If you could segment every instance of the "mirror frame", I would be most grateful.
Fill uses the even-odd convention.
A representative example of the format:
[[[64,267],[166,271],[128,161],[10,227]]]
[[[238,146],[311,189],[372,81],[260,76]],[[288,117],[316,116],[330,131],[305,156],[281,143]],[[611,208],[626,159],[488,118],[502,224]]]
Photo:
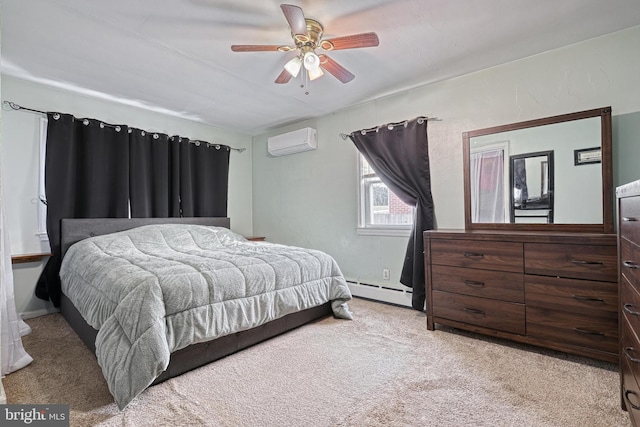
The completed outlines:
[[[516,231],[545,231],[593,233],[614,233],[613,210],[612,136],[611,113],[611,106],[595,109],[555,116],[464,132],[463,137],[463,149],[465,224],[465,230],[493,230]],[[523,129],[589,118],[600,117],[601,121],[601,160],[602,182],[602,216],[603,220],[601,224],[548,224],[532,223],[528,224],[518,223],[472,223],[471,218],[470,149],[470,139],[474,137]]]

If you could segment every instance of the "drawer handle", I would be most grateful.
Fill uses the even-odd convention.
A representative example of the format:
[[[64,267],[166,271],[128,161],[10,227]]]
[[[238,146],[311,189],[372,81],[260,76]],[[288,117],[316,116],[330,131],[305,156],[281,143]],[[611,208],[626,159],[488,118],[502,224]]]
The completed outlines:
[[[635,316],[639,316],[640,314],[640,312],[632,310],[632,307],[636,307],[635,305],[630,303],[626,303],[625,305],[624,303],[623,309],[628,313]]]
[[[603,336],[606,334],[602,332],[592,331],[587,330],[580,328],[576,327],[572,330],[578,333],[590,335]]]
[[[480,288],[485,286],[485,283],[483,282],[467,280],[464,280],[464,284],[468,286],[473,287]]]
[[[484,316],[486,314],[484,311],[477,309],[465,307],[464,311],[471,314],[482,315]]]
[[[632,347],[626,347],[624,350],[624,354],[628,360],[634,363],[640,363],[640,359],[634,357],[629,354],[629,353],[634,351],[636,350]]]
[[[633,269],[638,269],[638,265],[634,262],[633,261],[625,260],[624,262],[623,260],[623,265],[628,268]]]
[[[605,263],[596,261],[578,260],[571,260],[571,262],[577,265],[602,265]]]
[[[623,217],[622,220],[624,222],[633,222],[638,221],[638,219],[634,217]]]
[[[480,253],[469,252],[465,252],[464,255],[465,257],[470,258],[483,258],[484,256],[484,254]]]
[[[601,298],[584,296],[576,295],[572,295],[572,298],[579,301],[587,301],[600,302],[604,302],[605,300]]]
[[[632,394],[637,397],[637,393],[631,390],[626,390],[624,394],[625,397],[628,402],[632,408],[636,410],[640,410],[640,406],[638,406],[632,403],[629,398],[629,395]]]

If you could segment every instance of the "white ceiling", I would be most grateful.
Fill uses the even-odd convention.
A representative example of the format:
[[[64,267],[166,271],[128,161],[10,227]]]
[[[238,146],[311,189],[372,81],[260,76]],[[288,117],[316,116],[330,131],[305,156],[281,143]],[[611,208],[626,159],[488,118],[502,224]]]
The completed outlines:
[[[333,51],[329,56],[357,76],[345,85],[327,73],[307,86],[308,96],[300,86],[300,77],[283,86],[273,83],[292,53],[272,52],[233,53],[229,47],[233,44],[262,44],[291,45],[291,36],[278,0],[0,0],[2,73],[93,94],[200,121],[219,127],[254,135],[290,123],[326,114],[394,92],[468,73],[640,24],[640,0],[357,0],[289,0],[289,4],[300,6],[307,17],[317,19],[323,24],[326,38],[376,31],[381,41],[378,47]]]

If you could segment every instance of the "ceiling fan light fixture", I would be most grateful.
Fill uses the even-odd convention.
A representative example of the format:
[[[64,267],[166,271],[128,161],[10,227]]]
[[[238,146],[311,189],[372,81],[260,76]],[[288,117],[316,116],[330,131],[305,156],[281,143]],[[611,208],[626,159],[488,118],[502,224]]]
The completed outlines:
[[[320,42],[320,47],[326,51],[330,51],[334,49],[335,46],[334,45],[331,41],[327,40],[324,40]]]
[[[309,80],[312,81],[320,77],[324,74],[321,68],[320,67],[316,67],[318,68],[308,69],[308,72]]]
[[[302,66],[302,62],[300,58],[296,56],[287,62],[284,67],[287,72],[293,77],[297,77]]]
[[[320,65],[320,60],[318,56],[315,52],[311,51],[304,53],[304,58],[303,60],[304,66],[308,71],[319,69]]]
[[[281,4],[280,7],[288,24],[293,43],[293,45],[231,45],[232,52],[260,52],[275,51],[284,53],[296,51],[298,56],[287,61],[275,81],[276,84],[284,84],[297,77],[302,69],[303,82],[300,87],[305,87],[310,80],[314,80],[322,76],[325,71],[343,83],[347,83],[356,78],[353,74],[324,53],[317,55],[316,50],[321,49],[328,51],[372,47],[380,45],[377,34],[373,32],[363,33],[331,38],[330,40],[323,40],[324,30],[322,24],[317,20],[305,17],[301,8],[297,6],[288,4]]]

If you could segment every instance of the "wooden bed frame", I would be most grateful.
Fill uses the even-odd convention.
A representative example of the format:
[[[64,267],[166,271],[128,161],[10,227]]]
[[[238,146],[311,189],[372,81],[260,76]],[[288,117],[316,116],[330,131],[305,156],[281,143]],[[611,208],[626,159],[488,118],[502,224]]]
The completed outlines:
[[[326,317],[332,313],[330,302],[323,305],[287,315],[258,327],[218,338],[210,341],[192,345],[172,353],[168,367],[151,385],[154,385],[224,357],[315,320]],[[61,246],[62,258],[72,244],[89,237],[112,233],[151,224],[182,223],[224,227],[229,228],[231,219],[220,217],[202,217],[198,218],[135,218],[61,219]],[[95,340],[98,331],[89,325],[68,298],[62,293],[60,310],[63,316],[91,351],[95,354]]]

